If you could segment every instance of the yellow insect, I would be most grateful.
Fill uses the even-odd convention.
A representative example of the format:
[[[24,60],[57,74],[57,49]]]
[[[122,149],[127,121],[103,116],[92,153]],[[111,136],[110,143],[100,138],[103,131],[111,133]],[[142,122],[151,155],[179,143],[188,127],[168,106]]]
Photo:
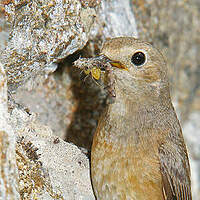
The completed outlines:
[[[91,72],[91,75],[94,79],[99,80],[101,76],[101,72],[100,68],[96,67],[91,67],[93,68],[88,68],[83,70],[86,75],[89,75]]]
[[[85,76],[84,81],[90,75],[94,78],[95,83],[101,87],[107,90],[108,94],[108,103],[113,103],[115,100],[116,95],[115,92],[115,83],[112,71],[112,66],[116,66],[116,67],[125,69],[127,70],[124,66],[123,68],[119,62],[115,62],[109,63],[107,59],[108,58],[102,58],[102,56],[97,57],[99,58],[80,58],[74,62],[74,65],[80,69],[86,74],[86,78]],[[99,82],[96,80],[99,80],[101,77],[101,81],[99,85]]]
[[[74,65],[80,69],[82,69],[82,70],[86,75],[85,79],[84,80],[90,75],[91,75],[93,79],[94,77],[94,80],[99,80],[101,77],[102,73],[106,72],[105,71],[101,66],[102,66],[102,63],[100,62],[98,62],[97,58],[96,60],[92,58],[80,58],[74,62]]]

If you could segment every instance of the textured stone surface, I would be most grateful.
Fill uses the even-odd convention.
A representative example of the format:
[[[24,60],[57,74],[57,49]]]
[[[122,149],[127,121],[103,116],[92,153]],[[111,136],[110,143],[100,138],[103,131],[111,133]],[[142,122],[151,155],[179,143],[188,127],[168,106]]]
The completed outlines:
[[[113,37],[126,36],[132,36],[137,37],[138,34],[135,19],[132,8],[132,5],[130,4],[130,0],[123,0],[125,1],[117,0],[111,0],[109,1],[103,0],[101,6],[99,19],[104,27],[102,30],[102,36],[105,38]]]
[[[73,114],[77,107],[78,102],[77,102],[71,89],[72,85],[72,79],[66,67],[66,73],[61,74],[57,72],[55,75],[51,74],[46,80],[30,91],[25,88],[19,88],[16,94],[13,94],[13,96],[17,102],[28,107],[30,111],[34,112],[38,114],[38,119],[44,124],[50,127],[55,135],[65,139],[67,130],[67,127],[69,127],[73,118]]]
[[[20,108],[14,108],[11,112],[11,121],[17,137],[16,155],[19,178],[19,188],[20,198],[25,200],[32,199],[40,199],[49,200],[54,199],[73,200],[85,199],[90,200],[94,200],[94,198],[90,181],[89,168],[89,162],[86,156],[75,146],[65,142],[61,139],[53,135],[52,131],[46,126],[40,124],[36,119],[36,115]]]
[[[138,35],[135,18],[130,0],[112,0],[106,1],[108,0],[102,0],[101,2],[99,11],[91,30],[88,43],[86,48],[88,56],[93,56],[99,53],[101,47],[103,42],[108,38],[114,37],[125,36],[132,36],[137,37]]]
[[[17,94],[13,95],[18,103],[28,106],[30,110],[38,113],[38,119],[44,124],[49,126],[53,130],[54,134],[70,142],[72,142],[78,146],[86,148],[89,150],[91,145],[93,133],[96,127],[98,119],[105,105],[106,94],[94,81],[89,78],[84,81],[80,79],[80,71],[76,69],[67,62],[61,66],[60,65],[60,70],[53,74],[49,76],[47,80],[36,88],[31,91],[29,91],[23,88],[18,89]]]
[[[3,94],[5,98],[0,98],[4,103],[1,111],[5,110],[6,112],[1,112],[1,124],[3,128],[0,142],[2,158],[0,163],[1,173],[0,178],[3,185],[0,190],[1,194],[0,199],[18,199],[20,193],[20,199],[89,199],[94,199],[89,174],[89,162],[86,156],[76,147],[63,141],[55,136],[52,136],[52,131],[48,128],[36,122],[36,115],[30,113],[29,108],[34,111],[41,111],[36,105],[43,102],[46,114],[51,116],[48,111],[54,112],[56,102],[60,106],[64,101],[68,102],[64,105],[69,114],[74,108],[75,102],[65,100],[71,98],[70,93],[72,93],[65,83],[60,92],[61,96],[53,98],[60,87],[55,88],[55,80],[46,81],[46,91],[45,95],[41,90],[35,100],[29,92],[22,94],[22,97],[26,96],[29,101],[35,101],[33,104],[27,103],[26,109],[22,106],[13,100],[13,96],[9,95],[9,110],[11,114],[9,121],[13,128],[7,126],[7,94],[6,79],[6,74],[4,73],[4,84],[2,81]],[[30,78],[35,80],[36,75],[39,80],[35,85],[44,81],[45,75],[41,78],[38,74],[46,74],[56,69],[55,62],[79,49],[83,48],[88,39],[87,35],[95,15],[95,8],[98,4],[84,4],[78,1],[40,1],[5,1],[1,2],[1,31],[1,52],[0,56],[2,61],[5,65],[8,77],[8,85],[11,90],[26,82]],[[56,116],[52,114],[53,116],[49,118],[55,133],[60,127],[54,128],[58,122]],[[9,31],[6,27],[5,15],[13,28],[7,43],[7,38]],[[57,112],[62,120],[66,116],[63,111],[61,107]],[[18,168],[19,175],[19,184],[15,185],[15,173]],[[46,107],[44,99],[51,103],[51,107]],[[16,150],[15,147],[15,139],[13,129],[17,139]],[[64,122],[69,125],[69,120],[65,119]],[[30,89],[28,84],[32,85],[30,80],[26,86]],[[12,136],[12,140],[8,136],[7,131]],[[15,187],[19,189],[19,194],[15,191]],[[71,83],[68,75],[68,80],[63,80]],[[43,96],[49,96],[50,101]],[[9,164],[6,159],[12,160]],[[42,42],[41,46],[38,42]],[[47,93],[52,90],[52,93]]]
[[[88,34],[96,13],[95,8],[91,8],[88,6],[82,6],[79,0],[73,0],[60,1],[62,0],[51,1],[47,0],[43,1],[38,1],[35,0],[31,1],[4,1],[4,12],[12,26],[12,31],[6,48],[2,53],[1,59],[7,71],[9,88],[12,90],[18,87],[31,77],[34,78],[38,73],[43,74],[51,72],[56,69],[56,65],[50,65],[53,63],[71,54],[85,45],[88,39]]]
[[[9,113],[8,115],[7,102],[7,81],[5,72],[2,64],[0,62],[0,199],[5,199],[9,200],[14,199],[18,199],[19,195],[16,189],[17,189],[17,171],[15,159],[15,139],[13,131],[11,127],[8,123]]]
[[[188,147],[190,151],[191,163],[190,161],[192,172],[191,170],[192,176],[192,183],[193,195],[193,199],[198,200],[200,199],[200,183],[199,179],[200,175],[200,143],[199,145],[200,137],[200,112],[193,112],[189,114],[188,120],[184,123],[183,130],[184,134],[185,132],[185,138],[187,142]]]
[[[2,3],[4,2],[0,1],[0,51],[5,48],[5,47],[7,44],[7,42],[9,34],[11,28],[9,23],[7,21],[5,15],[3,11],[4,11],[4,7]]]

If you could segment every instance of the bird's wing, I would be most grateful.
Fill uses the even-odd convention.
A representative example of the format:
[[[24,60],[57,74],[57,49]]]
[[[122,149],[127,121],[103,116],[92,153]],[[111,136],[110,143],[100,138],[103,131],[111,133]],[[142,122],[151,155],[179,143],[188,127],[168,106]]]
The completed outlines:
[[[171,140],[171,143],[165,143],[160,145],[159,152],[161,169],[163,188],[163,192],[164,200],[192,200],[191,192],[190,171],[189,163],[187,154],[185,146],[183,142],[184,141],[178,141],[176,146]]]

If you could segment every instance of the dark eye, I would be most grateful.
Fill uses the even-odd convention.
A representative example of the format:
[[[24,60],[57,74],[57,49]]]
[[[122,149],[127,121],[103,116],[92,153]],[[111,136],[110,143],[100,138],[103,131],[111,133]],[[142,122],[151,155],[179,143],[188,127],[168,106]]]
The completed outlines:
[[[146,60],[146,57],[144,53],[142,52],[137,52],[132,56],[131,61],[134,65],[139,66],[144,64]]]

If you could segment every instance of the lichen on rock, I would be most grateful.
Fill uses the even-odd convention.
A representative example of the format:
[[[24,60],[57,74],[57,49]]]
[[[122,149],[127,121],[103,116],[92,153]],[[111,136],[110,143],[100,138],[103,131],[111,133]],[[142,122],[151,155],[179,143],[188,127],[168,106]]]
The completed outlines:
[[[39,73],[47,73],[55,71],[56,67],[52,64],[52,68],[48,67],[53,63],[55,63],[79,49],[83,48],[88,40],[88,34],[96,13],[95,7],[91,8],[88,6],[83,6],[79,0],[69,0],[63,1],[59,0],[51,1],[46,0],[42,1],[32,0],[34,1],[11,1],[5,5],[4,12],[12,26],[12,30],[10,36],[7,47],[2,52],[0,58],[5,66],[8,78],[9,89],[12,90],[16,89],[30,78],[34,78]]]

